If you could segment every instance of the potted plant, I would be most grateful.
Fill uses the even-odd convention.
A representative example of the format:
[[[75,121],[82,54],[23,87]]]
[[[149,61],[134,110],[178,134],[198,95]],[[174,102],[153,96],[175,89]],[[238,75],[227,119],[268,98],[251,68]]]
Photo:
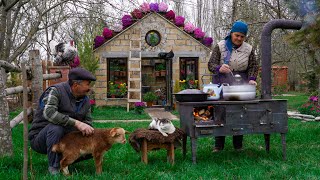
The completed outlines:
[[[144,102],[135,102],[134,105],[134,109],[135,113],[140,114],[142,114],[145,108],[145,106]]]
[[[160,67],[160,76],[166,76],[166,69],[165,64],[161,64],[159,65]]]
[[[125,97],[127,94],[127,88],[126,83],[120,83],[118,86],[119,90],[119,94],[121,97]]]
[[[110,98],[115,98],[117,93],[117,86],[119,86],[115,83],[111,81],[109,83],[108,89],[109,87],[109,91],[108,94],[112,97]]]
[[[147,107],[151,107],[153,103],[153,101],[157,100],[158,98],[158,97],[154,92],[151,91],[147,92],[147,93],[143,95],[143,99],[146,103],[147,101]]]
[[[157,64],[155,67],[155,75],[156,77],[160,76],[160,72],[162,69],[161,64]]]

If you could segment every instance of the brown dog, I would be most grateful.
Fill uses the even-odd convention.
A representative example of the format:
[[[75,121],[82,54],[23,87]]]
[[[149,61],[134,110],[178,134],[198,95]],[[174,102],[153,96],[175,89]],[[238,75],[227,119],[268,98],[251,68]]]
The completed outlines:
[[[85,155],[92,154],[95,162],[96,170],[96,174],[101,174],[102,170],[102,160],[104,152],[110,149],[114,143],[120,143],[125,144],[126,142],[125,134],[129,133],[122,128],[113,128],[111,129],[95,129],[93,135],[89,136],[83,136],[80,131],[71,132],[64,136],[58,144],[53,145],[52,150],[53,152],[62,153],[62,158],[60,162],[60,168],[64,175],[70,175],[68,168],[68,165],[72,164],[76,160],[80,157]]]

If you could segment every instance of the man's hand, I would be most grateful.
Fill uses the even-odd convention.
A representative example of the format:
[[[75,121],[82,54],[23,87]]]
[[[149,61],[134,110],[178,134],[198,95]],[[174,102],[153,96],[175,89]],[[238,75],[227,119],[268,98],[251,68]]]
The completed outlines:
[[[222,73],[230,73],[231,71],[230,66],[226,64],[224,64],[220,67],[219,72]]]
[[[75,125],[75,126],[78,130],[82,132],[83,136],[88,136],[94,133],[94,128],[85,123],[84,123],[80,121],[76,120]]]
[[[256,87],[257,83],[257,82],[253,80],[250,80],[249,83],[251,85],[255,85]]]

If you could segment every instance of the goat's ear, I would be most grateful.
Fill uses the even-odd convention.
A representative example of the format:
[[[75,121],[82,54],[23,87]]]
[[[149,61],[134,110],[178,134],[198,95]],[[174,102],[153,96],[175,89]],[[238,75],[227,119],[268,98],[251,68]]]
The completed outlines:
[[[130,134],[132,132],[126,131],[125,130],[125,134]]]
[[[110,132],[111,137],[114,137],[117,133],[117,129],[116,128],[112,128]]]

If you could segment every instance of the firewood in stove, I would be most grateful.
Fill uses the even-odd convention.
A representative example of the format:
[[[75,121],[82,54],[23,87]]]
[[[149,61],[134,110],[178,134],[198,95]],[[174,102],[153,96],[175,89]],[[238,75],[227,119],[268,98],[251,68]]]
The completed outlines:
[[[203,119],[199,116],[194,116],[194,119],[197,121],[199,121]]]
[[[205,113],[205,109],[201,109],[198,113],[200,115],[204,114]]]
[[[206,110],[205,112],[205,116],[209,117],[211,114],[209,110]]]

